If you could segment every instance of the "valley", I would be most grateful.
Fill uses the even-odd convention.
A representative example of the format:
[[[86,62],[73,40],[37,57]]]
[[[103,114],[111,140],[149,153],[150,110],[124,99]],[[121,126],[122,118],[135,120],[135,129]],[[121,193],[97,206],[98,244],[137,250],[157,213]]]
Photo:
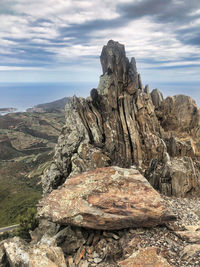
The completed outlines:
[[[63,107],[53,110],[38,112],[24,112],[10,113],[0,117],[0,227],[18,223],[18,216],[26,212],[27,208],[35,206],[38,201],[41,197],[42,189],[41,191],[40,177],[43,171],[49,166],[53,156],[53,150],[65,121],[64,108]]]

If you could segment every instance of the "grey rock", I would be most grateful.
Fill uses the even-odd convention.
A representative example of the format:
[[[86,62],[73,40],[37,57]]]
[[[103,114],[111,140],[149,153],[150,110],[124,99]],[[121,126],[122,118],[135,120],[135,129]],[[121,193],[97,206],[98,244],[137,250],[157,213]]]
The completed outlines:
[[[162,99],[164,99],[162,94],[158,89],[154,89],[151,93],[151,95],[152,101],[155,107],[156,108],[160,106],[162,101],[164,100]]]
[[[86,240],[82,233],[80,228],[73,228],[70,226],[68,226],[61,232],[56,235],[55,238],[61,248],[66,255],[70,255],[72,254],[83,245],[86,241]]]
[[[14,267],[19,266],[24,267],[33,266],[31,267],[46,266],[55,266],[55,262],[59,267],[67,267],[62,250],[58,247],[46,244],[40,243],[39,243],[35,245],[30,245],[23,240],[18,237],[14,237],[14,238],[6,240],[3,244],[6,254],[7,259],[9,263],[9,266]]]
[[[125,168],[135,165],[146,177],[155,188],[168,195],[174,194],[177,190],[172,188],[175,184],[172,180],[173,172],[171,165],[171,157],[192,157],[197,178],[200,175],[197,167],[200,156],[199,148],[198,144],[200,128],[200,112],[192,99],[183,95],[163,99],[162,93],[158,89],[154,89],[149,95],[149,85],[143,87],[141,77],[137,70],[136,63],[133,57],[129,63],[123,44],[111,40],[103,47],[100,59],[103,72],[97,89],[92,89],[91,96],[86,99],[74,97],[66,104],[66,123],[59,138],[55,151],[54,160],[49,168],[44,174],[42,178],[43,191],[45,195],[58,188],[64,183],[66,179],[76,174],[102,167],[113,166],[117,166]],[[152,170],[150,164],[152,160],[156,160],[157,164],[156,169]],[[197,184],[190,181],[192,191]]]

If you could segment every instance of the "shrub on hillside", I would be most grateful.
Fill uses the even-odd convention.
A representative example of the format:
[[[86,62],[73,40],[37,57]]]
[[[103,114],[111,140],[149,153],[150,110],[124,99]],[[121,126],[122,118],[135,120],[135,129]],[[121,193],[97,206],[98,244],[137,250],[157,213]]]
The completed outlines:
[[[19,224],[18,235],[22,238],[28,240],[32,239],[31,238],[29,233],[30,229],[32,232],[38,225],[38,219],[36,217],[36,208],[28,208],[26,214],[19,217]]]

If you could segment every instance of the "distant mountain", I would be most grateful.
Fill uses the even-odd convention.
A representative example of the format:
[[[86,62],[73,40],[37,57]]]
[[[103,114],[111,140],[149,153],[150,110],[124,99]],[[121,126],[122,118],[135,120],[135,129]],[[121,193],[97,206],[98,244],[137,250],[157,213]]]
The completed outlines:
[[[58,112],[64,110],[66,103],[69,101],[70,97],[65,97],[63,98],[52,102],[41,104],[39,104],[37,105],[32,108],[29,108],[25,111],[30,112]]]

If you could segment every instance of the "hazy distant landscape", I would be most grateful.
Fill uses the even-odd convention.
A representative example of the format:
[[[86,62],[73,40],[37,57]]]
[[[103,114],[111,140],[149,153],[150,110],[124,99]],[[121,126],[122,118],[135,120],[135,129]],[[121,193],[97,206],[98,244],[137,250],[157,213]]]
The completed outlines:
[[[0,101],[0,108],[4,108],[11,107],[17,108],[18,111],[24,111],[28,108],[30,108],[38,104],[50,102],[60,99],[67,96],[72,96],[75,94],[78,96],[88,96],[90,89],[98,85],[95,83],[90,83],[92,82],[86,83],[82,82],[70,83],[61,83],[56,83],[0,83],[0,92],[1,96]]]
[[[28,208],[35,207],[36,204],[41,197],[41,188],[40,181],[42,173],[49,165],[52,159],[54,147],[57,142],[58,137],[65,122],[65,116],[64,107],[67,99],[62,99],[62,100],[51,103],[40,105],[40,112],[22,112],[10,113],[0,117],[0,227],[5,226],[19,222],[19,215],[25,214]]]
[[[0,101],[0,108],[4,108],[11,107],[17,108],[17,111],[24,111],[28,108],[30,108],[38,104],[50,102],[68,96],[73,96],[73,95],[85,97],[89,96],[89,93],[92,88],[97,87],[98,83],[86,82],[76,82],[72,83],[4,83],[0,83],[0,92],[1,96]],[[163,93],[164,97],[171,96],[178,94],[183,94],[191,96],[196,102],[199,107],[200,105],[200,97],[199,90],[200,92],[200,87],[199,83],[195,82],[181,83],[165,83],[153,82],[149,84],[152,91],[155,88],[159,88]],[[193,90],[189,90],[192,86]]]

